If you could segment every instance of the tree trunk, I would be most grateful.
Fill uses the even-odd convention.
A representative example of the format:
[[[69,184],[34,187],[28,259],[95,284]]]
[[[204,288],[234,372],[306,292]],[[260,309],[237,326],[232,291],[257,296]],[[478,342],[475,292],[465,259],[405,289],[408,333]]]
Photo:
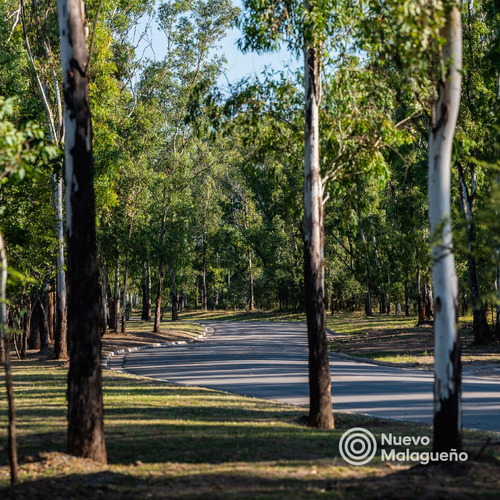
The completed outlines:
[[[32,312],[30,326],[30,330],[28,342],[28,348],[31,350],[40,350],[40,329],[41,319],[40,321],[41,309],[39,303],[39,298],[37,294],[34,294],[33,298],[32,307]]]
[[[164,267],[163,262],[160,262],[158,274],[158,285],[156,302],[155,309],[155,313],[154,332],[159,334],[160,329],[162,302],[163,285],[164,273]]]
[[[114,292],[114,307],[113,305],[114,313],[114,321],[113,328],[116,334],[119,330],[120,308],[120,288],[119,284],[120,280],[119,265],[119,259],[117,256],[117,262],[115,271]]]
[[[54,294],[52,290],[52,286],[50,284],[47,288],[47,295],[45,303],[45,309],[47,313],[47,325],[48,335],[49,341],[54,341]]]
[[[145,321],[151,321],[151,271],[150,266],[148,261],[145,265],[145,269],[142,286],[143,290],[142,303],[142,308],[141,319]]]
[[[125,334],[126,332],[127,309],[127,297],[128,263],[128,257],[125,264],[124,278],[123,287],[122,305],[121,324],[121,333]]]
[[[107,265],[102,269],[106,276],[106,287],[107,307],[108,313],[107,324],[108,328],[113,328],[115,323],[115,307],[114,296],[111,289],[111,284],[109,279],[109,275]]]
[[[316,43],[307,43],[304,50],[305,102],[305,150],[304,173],[304,274],[309,354],[309,379],[310,401],[309,426],[330,429],[334,427],[331,397],[331,382],[326,333],[326,319],[324,297],[324,241],[323,186],[320,172],[319,149],[319,104],[321,96],[321,72],[320,49]],[[312,7],[307,0],[303,4],[307,11],[311,11]]]
[[[175,272],[173,266],[171,266],[170,269],[171,280],[172,292],[172,306],[171,310],[172,314],[172,321],[176,321],[179,319],[178,312],[178,298],[176,289]]]
[[[476,196],[476,181],[475,166],[471,165],[471,178],[470,193],[466,182],[464,169],[460,163],[458,164],[460,191],[461,212],[465,220],[465,231],[467,250],[470,294],[473,310],[473,332],[475,344],[484,344],[492,341],[492,335],[488,325],[487,312],[487,304],[483,302],[480,295],[479,280],[475,256],[476,236],[476,227],[473,221]]]
[[[108,286],[107,279],[107,271],[106,266],[101,257],[101,280],[100,284],[101,294],[101,299],[100,303],[101,307],[101,336],[107,335],[108,323],[107,295]]]
[[[405,315],[408,316],[411,314],[410,294],[409,289],[409,280],[405,278]]]
[[[426,281],[424,285],[425,291],[425,318],[428,320],[432,320],[434,317],[434,312],[433,297],[432,288],[430,284]]]
[[[6,252],[3,234],[0,232],[0,256],[1,262],[0,285],[0,319],[1,337],[0,341],[4,344],[4,357],[5,379],[8,404],[8,445],[10,472],[11,484],[17,483],[18,479],[17,443],[16,442],[16,417],[12,375],[10,359],[10,345],[7,333],[6,289],[7,281],[7,261]]]
[[[54,191],[56,206],[56,228],[58,245],[57,248],[57,265],[56,286],[57,292],[56,297],[56,327],[54,343],[54,354],[56,359],[67,359],[67,298],[64,253],[64,235],[63,212],[63,180],[61,176],[56,179]]]
[[[206,258],[206,244],[205,239],[203,243],[202,272],[202,307],[204,311],[208,311],[207,289],[207,281]]]
[[[254,281],[252,263],[252,253],[250,249],[248,256],[249,272],[249,302],[248,300],[249,305],[248,307],[251,312],[254,308]]]
[[[460,347],[457,329],[458,309],[458,288],[452,244],[450,198],[451,156],[453,139],[460,99],[462,51],[461,20],[459,9],[455,3],[448,10],[444,27],[441,34],[444,42],[442,49],[442,62],[446,72],[438,83],[437,101],[433,104],[432,115],[432,126],[429,142],[429,213],[431,244],[431,255],[435,313],[434,328],[435,341],[434,390],[434,436],[433,447],[435,452],[455,450],[461,451],[461,370]]]
[[[26,359],[26,355],[28,346],[28,338],[31,327],[32,305],[31,299],[31,295],[28,295],[26,302],[26,311],[25,315],[23,319],[23,325],[20,350],[20,355],[21,359]]]
[[[197,309],[199,305],[199,276],[197,273],[195,283],[195,309]]]
[[[67,193],[66,208],[68,239],[68,334],[70,341],[70,360],[67,395],[68,401],[68,450],[71,454],[104,463],[107,461],[104,433],[103,416],[99,295],[99,274],[98,269],[95,218],[94,171],[92,152],[91,120],[88,94],[89,86],[87,43],[85,32],[84,7],[82,0],[57,0],[61,42],[61,55],[64,90],[66,139],[65,146],[65,166]]]
[[[45,301],[43,297],[39,297],[38,304],[39,304],[40,312],[39,321],[40,319],[40,325],[39,329],[40,333],[40,352],[42,352],[48,348],[49,344],[49,338],[47,322],[47,313],[44,304]]]

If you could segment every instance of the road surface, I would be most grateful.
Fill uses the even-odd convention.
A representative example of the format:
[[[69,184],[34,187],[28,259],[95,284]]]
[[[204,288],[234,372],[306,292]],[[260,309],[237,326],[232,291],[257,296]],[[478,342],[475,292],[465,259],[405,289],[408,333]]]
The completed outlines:
[[[308,405],[307,351],[306,328],[304,324],[295,323],[247,322],[224,322],[207,323],[215,332],[195,343],[139,351],[111,358],[108,367],[183,385],[198,386],[227,391],[247,396],[276,400],[301,405]],[[428,371],[381,366],[339,358],[331,355],[331,362],[333,406],[335,410],[354,412],[382,417],[432,423],[432,394],[433,374]],[[463,381],[463,426],[469,428],[500,431],[500,377],[467,376]]]

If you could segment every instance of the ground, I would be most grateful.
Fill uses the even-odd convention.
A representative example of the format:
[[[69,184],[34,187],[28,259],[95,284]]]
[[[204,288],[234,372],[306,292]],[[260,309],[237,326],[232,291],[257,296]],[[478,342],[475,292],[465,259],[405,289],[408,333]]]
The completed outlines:
[[[303,424],[304,408],[264,401],[206,389],[181,387],[158,381],[108,371],[104,372],[105,425],[109,465],[100,465],[64,454],[66,421],[65,384],[67,369],[64,363],[33,356],[29,361],[14,361],[15,388],[18,413],[18,436],[22,484],[8,489],[7,452],[0,450],[0,497],[21,499],[82,498],[130,499],[135,498],[271,498],[275,499],[356,498],[495,498],[500,488],[500,433],[465,432],[465,447],[471,458],[464,464],[425,466],[382,462],[379,455],[369,465],[358,467],[348,466],[339,456],[338,443],[343,431],[356,426],[365,427],[377,435],[385,431],[402,435],[433,436],[428,426],[336,413],[336,430],[322,431],[309,428]],[[131,343],[160,341],[150,333],[143,335],[152,326],[130,321],[126,338],[111,333],[102,340],[108,350]],[[161,325],[167,340],[196,336],[201,327],[166,323]],[[346,318],[336,324],[337,329],[351,330],[350,335],[361,335],[368,325]],[[0,443],[5,443],[6,423],[5,398],[0,398]],[[388,322],[381,318],[388,336]]]

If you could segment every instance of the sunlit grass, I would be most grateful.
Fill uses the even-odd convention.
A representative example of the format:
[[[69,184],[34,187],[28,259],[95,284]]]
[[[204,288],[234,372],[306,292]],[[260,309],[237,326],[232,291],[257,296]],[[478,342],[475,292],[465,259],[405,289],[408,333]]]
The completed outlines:
[[[368,428],[378,437],[383,431],[407,435],[432,435],[430,427],[347,414],[336,414],[336,430],[329,431],[306,428],[299,420],[307,413],[304,408],[235,395],[207,389],[176,386],[158,381],[108,371],[104,372],[105,423],[109,465],[103,466],[61,455],[65,450],[66,412],[65,389],[67,368],[54,362],[14,362],[15,389],[18,418],[18,437],[21,466],[20,480],[26,483],[13,490],[0,490],[0,498],[108,498],[146,498],[149,494],[155,498],[255,498],[298,499],[323,498],[327,490],[335,498],[381,495],[390,498],[397,482],[407,482],[402,474],[409,466],[394,464],[388,467],[377,458],[364,467],[350,467],[339,457],[338,442],[344,430],[358,426]],[[465,476],[454,487],[475,489],[480,482],[484,492],[495,491],[496,483],[492,480],[485,487],[483,478]],[[467,432],[467,446],[479,448],[490,434],[498,442],[499,434]],[[6,405],[3,397],[0,401],[0,440],[6,442]],[[2,452],[0,460],[0,487],[8,483],[7,454]],[[411,498],[419,498],[417,489]]]

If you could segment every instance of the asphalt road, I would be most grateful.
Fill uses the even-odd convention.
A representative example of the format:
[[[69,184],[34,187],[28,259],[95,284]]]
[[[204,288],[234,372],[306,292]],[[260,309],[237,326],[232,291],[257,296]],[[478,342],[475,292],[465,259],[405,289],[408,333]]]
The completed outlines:
[[[259,398],[276,400],[302,405],[308,405],[307,352],[306,329],[304,324],[292,323],[245,322],[213,322],[207,324],[216,331],[199,341],[189,344],[145,350],[111,358],[108,367],[140,375],[185,385],[206,387]],[[432,422],[432,392],[433,376],[431,372],[374,365],[331,356],[332,389],[333,407],[337,410],[368,414],[382,417],[424,422]],[[469,428],[500,431],[500,377],[467,376],[463,381],[463,426]]]

